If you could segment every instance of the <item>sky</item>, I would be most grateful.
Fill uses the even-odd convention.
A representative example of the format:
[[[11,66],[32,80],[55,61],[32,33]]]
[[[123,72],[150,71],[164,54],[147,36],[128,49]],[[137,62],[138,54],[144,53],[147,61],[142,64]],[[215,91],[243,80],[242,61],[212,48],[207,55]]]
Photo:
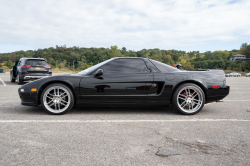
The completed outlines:
[[[207,51],[239,49],[242,43],[246,43],[250,44],[250,0],[93,0],[89,1],[83,0],[21,0],[0,0],[0,53],[12,52],[22,50],[31,50],[65,45],[68,47],[76,46],[83,47],[102,47],[107,48],[111,46],[117,45],[120,50],[123,46],[130,50],[138,51],[145,48],[148,49],[157,48],[167,50],[173,49],[187,51],[198,51],[203,52]]]

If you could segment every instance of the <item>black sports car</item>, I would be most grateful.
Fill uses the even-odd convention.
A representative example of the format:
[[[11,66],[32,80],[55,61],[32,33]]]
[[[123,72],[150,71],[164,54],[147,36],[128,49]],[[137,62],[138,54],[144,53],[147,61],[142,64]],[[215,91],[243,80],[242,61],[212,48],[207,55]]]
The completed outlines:
[[[73,105],[98,106],[112,106],[123,105],[121,106],[136,105],[144,106],[151,105],[167,105],[172,104],[173,107],[181,113],[190,115],[198,113],[203,107],[205,103],[217,101],[222,99],[229,94],[229,86],[226,85],[226,80],[224,71],[220,70],[200,70],[192,71],[180,70],[160,62],[145,58],[123,58],[119,57],[110,59],[91,67],[76,74],[62,75],[47,77],[26,84],[20,87],[18,91],[20,96],[22,105],[35,106],[41,105],[46,111],[52,114],[62,114],[72,109]]]

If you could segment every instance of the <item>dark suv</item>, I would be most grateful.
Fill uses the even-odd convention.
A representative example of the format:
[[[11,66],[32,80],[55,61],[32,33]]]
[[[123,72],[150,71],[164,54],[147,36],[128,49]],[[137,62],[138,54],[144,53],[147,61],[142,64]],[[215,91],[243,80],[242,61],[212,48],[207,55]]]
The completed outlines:
[[[18,84],[22,84],[24,80],[25,81],[42,78],[45,77],[51,76],[52,74],[51,66],[49,66],[47,62],[42,58],[20,58],[15,64],[11,70],[10,73],[10,81],[13,82],[17,81]]]

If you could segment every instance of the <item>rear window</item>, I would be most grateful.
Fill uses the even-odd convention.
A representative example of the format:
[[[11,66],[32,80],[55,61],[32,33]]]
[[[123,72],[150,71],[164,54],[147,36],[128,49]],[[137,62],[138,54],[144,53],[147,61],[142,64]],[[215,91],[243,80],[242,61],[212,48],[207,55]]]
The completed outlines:
[[[26,63],[26,65],[31,66],[47,66],[48,65],[46,61],[44,60],[27,60]]]

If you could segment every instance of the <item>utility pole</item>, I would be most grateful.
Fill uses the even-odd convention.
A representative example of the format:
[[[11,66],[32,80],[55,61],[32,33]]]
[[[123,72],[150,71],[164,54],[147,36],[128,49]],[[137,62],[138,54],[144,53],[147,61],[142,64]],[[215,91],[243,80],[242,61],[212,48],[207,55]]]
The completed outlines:
[[[73,72],[74,70],[74,60],[73,62]]]

